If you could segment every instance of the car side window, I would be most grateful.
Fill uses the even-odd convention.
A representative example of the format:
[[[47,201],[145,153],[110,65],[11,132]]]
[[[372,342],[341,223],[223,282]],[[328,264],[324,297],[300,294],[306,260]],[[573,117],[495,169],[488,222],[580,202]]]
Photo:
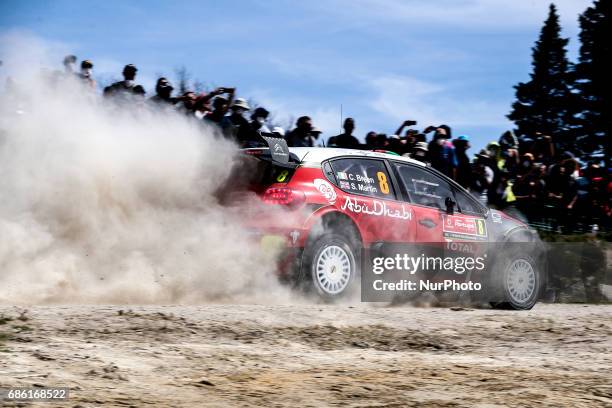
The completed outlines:
[[[373,197],[389,199],[395,199],[396,195],[386,167],[382,160],[373,159],[351,158],[343,158],[331,161],[331,167],[339,188],[348,193],[359,194]]]
[[[483,215],[484,209],[474,201],[477,201],[467,193],[456,188],[454,190],[455,195],[455,199],[457,203],[458,209],[462,213]]]
[[[401,164],[396,162],[395,164],[402,182],[408,195],[410,202],[421,205],[445,210],[446,206],[445,201],[447,197],[453,198],[454,196],[450,184],[442,178],[436,175],[431,172],[412,165]]]

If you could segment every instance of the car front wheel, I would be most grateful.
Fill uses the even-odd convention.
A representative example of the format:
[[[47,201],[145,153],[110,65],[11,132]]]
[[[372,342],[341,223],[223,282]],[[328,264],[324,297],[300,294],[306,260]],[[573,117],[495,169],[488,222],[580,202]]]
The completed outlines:
[[[537,263],[533,257],[527,254],[518,254],[508,258],[502,264],[502,272],[500,282],[502,291],[504,298],[504,302],[492,303],[493,308],[521,310],[529,310],[535,305],[539,297],[542,279],[540,271]]]

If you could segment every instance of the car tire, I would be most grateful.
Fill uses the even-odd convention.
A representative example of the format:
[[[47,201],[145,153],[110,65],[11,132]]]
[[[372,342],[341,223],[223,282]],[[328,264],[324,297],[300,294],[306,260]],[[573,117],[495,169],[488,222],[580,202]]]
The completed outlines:
[[[501,272],[498,276],[498,292],[504,300],[500,302],[492,302],[491,306],[496,309],[517,310],[530,310],[538,302],[541,292],[543,274],[535,258],[529,254],[520,253],[515,251],[498,262],[499,268],[494,268]]]
[[[313,292],[326,301],[333,301],[345,297],[354,290],[355,282],[359,275],[360,261],[359,249],[354,240],[342,234],[335,232],[325,232],[308,243],[303,256],[301,279],[307,292]]]

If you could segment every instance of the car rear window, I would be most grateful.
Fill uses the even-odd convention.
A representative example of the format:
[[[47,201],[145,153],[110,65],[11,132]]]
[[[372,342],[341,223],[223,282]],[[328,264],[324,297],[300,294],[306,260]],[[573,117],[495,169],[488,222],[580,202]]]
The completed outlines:
[[[388,199],[395,199],[395,192],[390,178],[385,165],[383,161],[375,159],[349,158],[341,158],[330,162],[334,179],[334,184],[344,191],[350,193]]]

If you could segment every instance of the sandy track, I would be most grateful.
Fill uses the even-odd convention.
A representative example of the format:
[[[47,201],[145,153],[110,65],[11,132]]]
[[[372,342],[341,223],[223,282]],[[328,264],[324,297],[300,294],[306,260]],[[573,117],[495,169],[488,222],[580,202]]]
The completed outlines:
[[[60,407],[125,406],[363,406],[486,407],[514,406],[575,407],[612,406],[612,306],[540,305],[528,313],[467,309],[353,306],[302,306],[222,305],[207,306],[145,307],[98,306],[34,307],[20,321],[18,309],[0,306],[0,314],[13,319],[0,321],[0,386],[71,386],[71,400]]]

